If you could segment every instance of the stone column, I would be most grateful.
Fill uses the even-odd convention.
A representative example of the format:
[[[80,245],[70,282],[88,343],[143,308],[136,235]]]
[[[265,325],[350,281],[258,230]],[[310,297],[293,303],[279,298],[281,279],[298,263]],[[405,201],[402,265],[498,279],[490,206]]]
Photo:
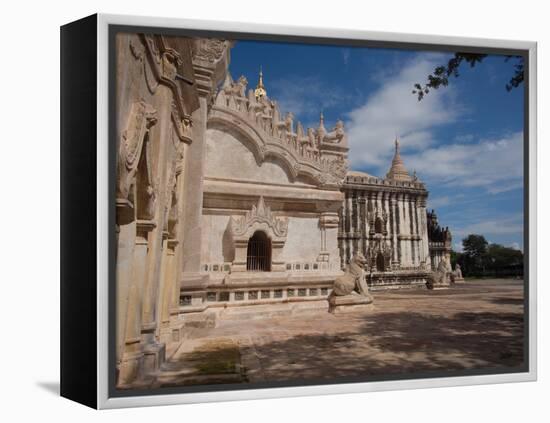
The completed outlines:
[[[419,199],[419,208],[420,232],[422,248],[422,255],[421,259],[429,269],[431,266],[431,259],[429,249],[429,243],[427,227],[427,221],[426,200],[425,196]]]
[[[401,215],[402,213],[400,209],[400,194],[395,194],[394,204],[395,206],[394,215],[395,213],[395,222],[396,224],[395,229],[397,261],[400,266],[403,264],[403,258],[402,243],[400,239],[402,228]]]
[[[346,231],[346,252],[345,261],[344,265],[346,265],[350,262],[352,255],[352,241],[351,237],[353,232],[352,215],[352,208],[351,203],[352,199],[351,196],[351,192],[347,191],[345,199],[346,221],[345,229]]]
[[[128,308],[129,292],[132,279],[132,270],[134,251],[136,226],[134,221],[130,223],[119,225],[119,230],[117,244],[117,255],[116,278],[117,283],[116,298],[117,309],[116,324],[116,337],[117,341],[116,350],[116,356],[117,368],[119,368],[121,363],[125,345],[126,319]]]
[[[367,248],[366,239],[368,235],[367,226],[366,200],[364,192],[361,192],[360,203],[360,222],[361,244],[361,252],[366,258],[366,254]]]
[[[409,212],[409,218],[410,224],[409,226],[411,234],[411,241],[410,239],[411,247],[411,265],[414,266],[418,265],[417,254],[416,241],[415,239],[416,229],[415,227],[416,223],[414,211],[414,197],[409,196],[409,203],[407,209]]]
[[[360,230],[359,207],[359,200],[357,196],[357,191],[355,191],[352,200],[352,215],[353,219],[352,223],[353,251],[353,255],[357,254],[360,250],[359,249],[359,234]]]
[[[418,210],[419,206],[419,198],[417,195],[414,200],[413,214],[414,214],[415,239],[416,251],[416,257],[417,265],[420,267],[422,263],[422,248],[421,237],[419,240],[420,234],[420,218]]]
[[[410,267],[412,264],[412,260],[410,238],[410,227],[409,204],[409,199],[407,194],[404,194],[402,202],[403,212],[403,232],[405,236],[405,239],[403,243],[404,249],[406,253],[406,266]]]
[[[161,292],[160,317],[160,341],[166,343],[172,341],[170,326],[170,310],[173,305],[173,300],[176,282],[176,274],[175,249],[179,241],[172,239],[166,239],[163,257],[163,281],[164,281]]]
[[[162,119],[156,125],[151,142],[159,147],[151,165],[156,171],[156,195],[154,215],[155,227],[149,235],[148,252],[148,274],[145,282],[143,296],[142,339],[145,344],[156,344],[155,333],[157,326],[157,314],[156,310],[161,280],[161,264],[163,252],[163,236],[165,212],[166,196],[170,196],[171,192],[167,192],[164,188],[167,184],[168,173],[172,163],[167,157],[167,146],[171,143],[172,127],[170,118],[173,98],[171,89],[163,85],[158,85],[157,94],[160,99],[157,110]]]
[[[214,91],[218,84],[225,77],[229,60],[229,42],[211,38],[194,40],[193,51],[193,65],[200,106],[192,115],[193,127],[192,137],[193,141],[186,151],[184,177],[185,181],[184,194],[185,201],[183,222],[186,228],[185,239],[182,245],[182,256],[181,254],[183,273],[181,279],[182,286],[202,284],[208,276],[200,273],[201,267],[202,234],[201,230],[203,201],[203,181],[205,164],[207,117],[211,99]]]
[[[391,193],[389,197],[389,208],[390,230],[392,253],[392,263],[393,267],[399,266],[398,251],[398,244],[397,235],[398,231],[397,227],[396,214],[397,200],[396,202],[395,194]]]
[[[136,232],[133,261],[133,271],[128,300],[128,309],[125,334],[125,347],[119,374],[119,383],[124,384],[130,382],[140,376],[139,373],[143,358],[143,352],[141,346],[142,310],[143,305],[142,301],[147,269],[148,238],[150,231],[156,226],[152,221],[138,220],[136,223]]]

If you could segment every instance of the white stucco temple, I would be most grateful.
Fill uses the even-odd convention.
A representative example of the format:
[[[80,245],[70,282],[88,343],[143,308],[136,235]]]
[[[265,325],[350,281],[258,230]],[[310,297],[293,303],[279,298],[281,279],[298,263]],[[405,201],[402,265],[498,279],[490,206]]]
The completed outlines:
[[[164,360],[166,346],[181,340],[190,326],[216,324],[217,319],[244,310],[253,313],[326,309],[334,283],[355,254],[364,255],[366,280],[371,289],[424,287],[431,272],[450,260],[451,232],[439,227],[435,213],[426,211],[427,189],[415,174],[409,174],[401,157],[399,141],[395,139],[395,154],[388,172],[383,178],[348,169],[349,146],[343,121],[328,123],[322,113],[316,128],[305,128],[291,112],[282,112],[275,99],[270,98],[261,71],[257,85],[251,89],[245,76],[234,81],[228,70],[232,42],[218,39],[189,38],[130,33],[117,35],[117,72],[116,105],[118,150],[116,192],[117,382],[121,387],[157,369]]]

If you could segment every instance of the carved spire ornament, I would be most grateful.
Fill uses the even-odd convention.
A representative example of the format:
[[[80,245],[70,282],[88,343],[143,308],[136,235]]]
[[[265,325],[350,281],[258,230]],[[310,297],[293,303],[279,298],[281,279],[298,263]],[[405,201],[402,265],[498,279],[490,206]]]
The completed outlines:
[[[263,81],[263,74],[261,66],[260,68],[259,75],[259,79],[258,83],[254,92],[256,100],[260,100],[262,98],[267,96],[267,94]]]

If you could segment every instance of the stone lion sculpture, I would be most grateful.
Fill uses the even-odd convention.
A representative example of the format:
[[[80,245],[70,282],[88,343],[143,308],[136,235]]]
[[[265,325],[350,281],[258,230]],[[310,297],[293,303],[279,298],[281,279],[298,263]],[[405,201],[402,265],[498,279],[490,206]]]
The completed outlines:
[[[367,262],[366,258],[360,253],[354,255],[350,263],[347,267],[344,275],[337,278],[335,281],[333,289],[333,295],[339,296],[354,295],[358,295],[369,298],[372,298],[369,292],[368,286],[365,277],[364,267]]]
[[[458,263],[455,265],[455,269],[454,274],[457,279],[461,279],[463,278],[461,270],[461,267]]]
[[[463,282],[464,280],[461,269],[460,265],[458,263],[455,265],[455,269],[451,274],[451,282],[455,283],[458,282]]]
[[[446,260],[441,260],[438,265],[437,270],[433,272],[428,276],[427,285],[428,289],[434,289],[434,287],[443,286],[449,286],[449,275],[452,270]]]

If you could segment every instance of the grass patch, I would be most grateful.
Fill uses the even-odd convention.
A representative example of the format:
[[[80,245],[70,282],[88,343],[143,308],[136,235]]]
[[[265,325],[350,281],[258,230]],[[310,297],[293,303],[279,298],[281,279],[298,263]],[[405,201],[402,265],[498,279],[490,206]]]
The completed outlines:
[[[236,343],[229,341],[209,341],[192,352],[186,355],[184,359],[188,364],[192,364],[197,370],[197,374],[204,375],[228,374],[237,372],[237,366],[240,362],[240,350]]]

